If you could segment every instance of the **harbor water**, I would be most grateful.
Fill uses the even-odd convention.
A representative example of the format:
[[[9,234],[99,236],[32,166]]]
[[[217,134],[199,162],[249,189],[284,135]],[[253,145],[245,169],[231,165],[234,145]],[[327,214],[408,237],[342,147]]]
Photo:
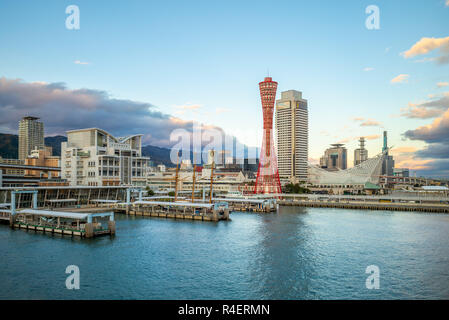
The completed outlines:
[[[115,237],[107,236],[90,239],[37,233],[33,231],[13,230],[6,225],[0,225],[0,299],[449,299],[449,215],[406,212],[349,210],[344,209],[281,207],[277,214],[260,214],[236,212],[231,214],[232,221],[208,222],[116,215],[117,233]],[[66,289],[66,268],[70,265],[78,266],[80,271],[80,290]],[[367,289],[367,266],[377,266],[379,271],[379,289]]]

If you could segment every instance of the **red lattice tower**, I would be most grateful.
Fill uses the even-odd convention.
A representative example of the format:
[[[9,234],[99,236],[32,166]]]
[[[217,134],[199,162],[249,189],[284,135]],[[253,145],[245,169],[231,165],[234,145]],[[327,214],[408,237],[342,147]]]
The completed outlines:
[[[276,96],[276,92],[278,83],[273,81],[271,77],[266,77],[263,82],[259,82],[263,114],[263,140],[259,162],[258,171],[254,193],[259,194],[275,193],[280,194],[281,190],[278,168],[272,129],[274,106]]]

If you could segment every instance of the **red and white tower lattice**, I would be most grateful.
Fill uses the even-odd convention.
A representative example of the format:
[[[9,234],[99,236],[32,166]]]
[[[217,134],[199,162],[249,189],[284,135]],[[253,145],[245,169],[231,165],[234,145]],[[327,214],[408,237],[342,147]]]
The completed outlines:
[[[263,82],[259,83],[263,114],[263,141],[259,161],[258,172],[255,186],[254,193],[259,194],[276,193],[281,194],[281,189],[278,168],[273,136],[273,116],[276,93],[278,83],[273,81],[271,77],[266,77]]]

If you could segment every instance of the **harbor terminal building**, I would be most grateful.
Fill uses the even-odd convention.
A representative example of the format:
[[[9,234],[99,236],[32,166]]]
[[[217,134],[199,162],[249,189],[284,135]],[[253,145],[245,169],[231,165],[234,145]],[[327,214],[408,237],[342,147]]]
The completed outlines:
[[[150,158],[142,156],[141,149],[142,147],[141,134],[127,136],[125,137],[115,137],[102,129],[94,128],[85,129],[67,131],[67,142],[63,142],[61,146],[61,174],[62,178],[67,180],[70,186],[115,186],[124,185],[145,186]]]
[[[370,158],[351,168],[343,170],[339,169],[330,171],[315,165],[309,165],[309,181],[310,189],[316,191],[325,190],[333,194],[343,194],[344,192],[359,193],[367,192],[370,193],[376,193],[380,188],[379,186],[382,169],[382,167],[386,153],[386,151],[374,157]]]

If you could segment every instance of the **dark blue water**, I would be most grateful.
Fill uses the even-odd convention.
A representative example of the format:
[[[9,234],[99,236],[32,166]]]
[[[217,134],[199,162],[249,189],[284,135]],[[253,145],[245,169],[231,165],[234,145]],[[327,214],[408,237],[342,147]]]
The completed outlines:
[[[449,215],[330,209],[285,207],[277,214],[232,213],[232,221],[215,223],[117,216],[117,236],[96,238],[91,240],[39,234],[20,230],[11,230],[7,225],[0,225],[0,299],[405,299],[449,299]],[[67,265],[77,265],[80,269],[81,289],[68,291],[65,286]],[[380,290],[367,290],[365,268],[370,265],[377,265],[380,270]]]

